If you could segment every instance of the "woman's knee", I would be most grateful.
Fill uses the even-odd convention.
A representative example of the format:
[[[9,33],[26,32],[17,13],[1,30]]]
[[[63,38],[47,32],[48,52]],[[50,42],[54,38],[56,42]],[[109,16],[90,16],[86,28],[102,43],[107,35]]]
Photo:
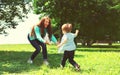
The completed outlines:
[[[45,43],[44,45],[43,43],[42,48],[45,49],[47,48]]]
[[[37,53],[40,53],[41,48],[39,47],[37,47],[36,50]]]
[[[35,52],[40,53],[40,50],[36,50]]]

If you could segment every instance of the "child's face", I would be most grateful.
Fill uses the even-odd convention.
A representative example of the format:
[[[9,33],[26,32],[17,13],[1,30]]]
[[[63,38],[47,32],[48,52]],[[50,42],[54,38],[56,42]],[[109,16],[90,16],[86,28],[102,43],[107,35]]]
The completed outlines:
[[[62,29],[62,33],[65,34],[67,32],[63,30]]]

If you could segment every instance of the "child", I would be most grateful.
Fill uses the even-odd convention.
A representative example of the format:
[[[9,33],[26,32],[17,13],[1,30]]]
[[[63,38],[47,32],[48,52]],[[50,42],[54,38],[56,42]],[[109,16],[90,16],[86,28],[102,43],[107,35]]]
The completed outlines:
[[[80,70],[80,66],[74,61],[74,55],[76,47],[75,42],[74,44],[74,39],[78,34],[79,30],[76,30],[75,34],[71,33],[72,28],[72,24],[66,23],[68,24],[63,24],[62,26],[62,30],[63,36],[61,41],[60,44],[57,45],[59,49],[58,52],[64,52],[64,54],[61,62],[61,66],[64,68],[66,60],[68,59],[71,65],[72,64],[78,72]]]

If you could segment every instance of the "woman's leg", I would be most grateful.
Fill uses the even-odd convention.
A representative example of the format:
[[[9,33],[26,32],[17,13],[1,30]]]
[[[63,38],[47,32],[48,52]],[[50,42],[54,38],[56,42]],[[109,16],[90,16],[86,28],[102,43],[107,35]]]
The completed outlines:
[[[38,41],[39,44],[42,48],[43,59],[46,60],[47,60],[47,48],[45,43],[39,42]]]
[[[42,48],[42,53],[44,61],[43,63],[47,65],[49,65],[48,61],[47,60],[47,48],[45,43],[39,42],[38,42]]]
[[[28,39],[32,46],[36,49],[31,56],[31,60],[35,60],[33,59],[37,56],[41,49],[38,43],[36,42],[39,40],[30,40],[28,36]]]

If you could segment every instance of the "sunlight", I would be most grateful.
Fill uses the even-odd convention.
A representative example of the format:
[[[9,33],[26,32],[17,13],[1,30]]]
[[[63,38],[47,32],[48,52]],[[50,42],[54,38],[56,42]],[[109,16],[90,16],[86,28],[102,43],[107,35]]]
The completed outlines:
[[[22,44],[29,43],[27,39],[27,35],[30,29],[35,23],[39,21],[38,17],[39,19],[39,15],[35,15],[35,14],[30,13],[29,12],[28,17],[25,21],[26,22],[20,22],[18,26],[17,25],[16,29],[9,29],[7,30],[9,34],[8,36],[0,35],[0,42],[1,40],[0,44]]]

